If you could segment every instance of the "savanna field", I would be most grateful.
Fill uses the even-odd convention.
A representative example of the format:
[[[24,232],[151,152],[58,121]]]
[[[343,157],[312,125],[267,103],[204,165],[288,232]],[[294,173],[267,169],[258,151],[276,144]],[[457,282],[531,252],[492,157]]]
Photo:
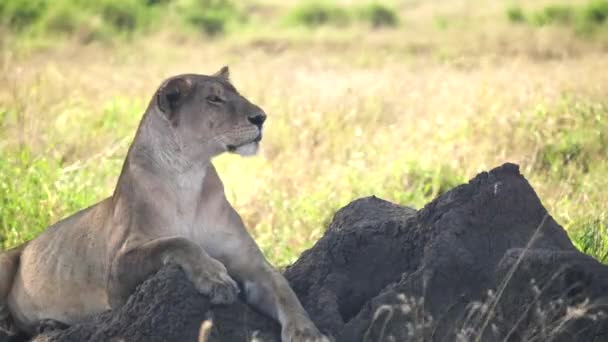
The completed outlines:
[[[608,263],[608,0],[556,1],[373,1],[295,1],[159,0],[47,1],[9,0],[0,2],[0,247],[4,250],[34,237],[49,224],[111,195],[130,142],[151,96],[164,78],[179,73],[211,73],[229,64],[233,82],[242,94],[265,109],[269,115],[259,156],[248,158],[225,154],[214,161],[226,186],[228,196],[268,258],[276,265],[286,266],[320,237],[335,211],[357,197],[373,195],[416,208],[480,172],[508,161],[517,163],[550,212],[567,231],[579,249]]]

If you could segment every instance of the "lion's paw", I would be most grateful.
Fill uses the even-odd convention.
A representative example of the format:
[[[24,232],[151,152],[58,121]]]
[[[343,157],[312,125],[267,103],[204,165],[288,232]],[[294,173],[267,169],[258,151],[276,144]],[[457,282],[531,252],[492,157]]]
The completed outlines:
[[[300,319],[299,321],[295,321],[287,324],[283,327],[282,332],[282,342],[330,342],[329,338],[319,332],[319,331],[311,321],[307,319]]]
[[[239,293],[239,288],[236,282],[231,278],[223,264],[217,261],[213,260],[213,262],[207,265],[194,280],[196,288],[203,294],[209,296],[210,300],[212,304],[230,304],[235,301]]]

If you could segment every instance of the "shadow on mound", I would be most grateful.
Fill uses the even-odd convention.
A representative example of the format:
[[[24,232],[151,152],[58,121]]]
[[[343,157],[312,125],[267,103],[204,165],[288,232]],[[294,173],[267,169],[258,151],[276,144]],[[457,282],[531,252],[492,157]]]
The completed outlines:
[[[608,268],[576,250],[561,227],[549,216],[532,188],[520,174],[517,165],[506,164],[487,173],[481,173],[469,182],[442,195],[418,211],[371,197],[356,200],[337,212],[325,235],[284,273],[318,327],[339,341],[578,341],[608,341],[608,319],[604,312],[608,290]],[[258,341],[278,341],[280,329],[276,323],[251,309],[241,301],[229,306],[211,306],[205,296],[199,295],[177,267],[166,267],[141,285],[123,308],[94,317],[65,330],[48,332],[37,337],[34,341],[198,341],[201,322],[207,319],[214,320],[209,341],[244,341],[256,336]]]

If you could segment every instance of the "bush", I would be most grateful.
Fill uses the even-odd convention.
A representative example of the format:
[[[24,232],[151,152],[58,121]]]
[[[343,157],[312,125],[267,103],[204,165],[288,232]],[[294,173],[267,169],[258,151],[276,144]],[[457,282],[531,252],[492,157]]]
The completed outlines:
[[[295,26],[315,27],[325,25],[344,26],[350,23],[350,14],[345,9],[330,2],[304,2],[292,9],[287,16],[287,22]]]
[[[517,23],[526,22],[526,18],[523,11],[521,7],[517,6],[512,6],[507,9],[507,16],[510,22]]]
[[[574,26],[576,32],[580,34],[588,34],[594,32],[602,25],[608,21],[608,0],[592,0],[581,6],[559,5],[549,5],[531,14],[530,21],[537,26],[554,25]],[[507,9],[507,18],[513,23],[527,21],[522,9],[518,7],[511,7]]]
[[[139,26],[140,22],[138,16],[140,11],[145,11],[145,8],[141,8],[143,4],[137,0],[125,0],[121,1],[111,0],[99,1],[100,13],[104,21],[111,27],[118,31],[132,32]]]
[[[586,6],[582,8],[577,26],[577,32],[583,34],[589,34],[593,32],[601,25],[602,25],[608,21],[608,0],[596,0],[594,1],[590,1]]]
[[[533,17],[533,22],[537,25],[541,26],[553,24],[567,24],[572,23],[575,16],[574,8],[570,6],[562,5],[549,5],[540,11],[535,13]]]
[[[585,22],[593,24],[602,24],[607,21],[608,17],[608,0],[596,0],[588,3],[582,10],[582,16]]]
[[[245,18],[229,0],[193,0],[184,4],[185,6],[179,10],[184,12],[187,23],[207,34],[214,35],[224,33],[229,23],[237,21],[244,21]]]
[[[399,19],[395,10],[378,3],[374,2],[349,8],[347,7],[342,7],[331,2],[319,1],[314,2],[304,2],[292,9],[288,14],[285,21],[289,24],[295,26],[303,26],[312,28],[326,25],[330,25],[339,27],[348,25],[355,21],[369,24],[372,28],[387,27],[394,27],[398,25]]]
[[[398,16],[394,10],[383,5],[376,3],[372,3],[359,7],[357,10],[358,17],[363,21],[369,22],[370,25],[375,28],[384,27],[393,27],[397,26],[399,21]]]
[[[66,1],[59,1],[53,5],[37,23],[37,28],[40,32],[51,33],[59,33],[72,34],[78,31],[81,26],[85,25],[88,20],[87,16],[84,13],[73,6]]]
[[[224,32],[228,23],[245,18],[236,8],[230,0],[104,0],[97,1],[75,0],[58,0],[53,2],[42,0],[11,0],[0,2],[0,23],[15,32],[26,32],[40,35],[49,34],[74,34],[94,39],[109,36],[113,34],[130,34],[137,31],[145,31],[151,27],[150,23],[159,21],[161,13],[172,13],[173,8],[177,10],[177,19],[192,25],[209,34],[215,34]]]
[[[7,26],[17,31],[22,31],[33,24],[43,15],[47,8],[48,1],[42,0],[12,0],[10,1],[4,1],[0,2],[0,12],[2,24]]]
[[[42,27],[46,30],[57,33],[72,33],[76,32],[81,24],[78,12],[71,7],[60,6],[62,7],[55,8],[48,13],[45,19],[42,24]]]

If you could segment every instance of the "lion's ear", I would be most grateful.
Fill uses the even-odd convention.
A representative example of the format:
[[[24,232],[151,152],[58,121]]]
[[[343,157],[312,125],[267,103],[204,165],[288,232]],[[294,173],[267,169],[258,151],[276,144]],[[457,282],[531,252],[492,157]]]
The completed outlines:
[[[230,73],[229,68],[228,66],[223,66],[220,70],[216,72],[213,76],[222,78],[226,80],[227,81],[229,81],[230,77]]]
[[[192,80],[186,77],[179,76],[168,80],[160,87],[157,93],[157,104],[160,110],[169,116],[177,109],[190,94],[194,88]]]

